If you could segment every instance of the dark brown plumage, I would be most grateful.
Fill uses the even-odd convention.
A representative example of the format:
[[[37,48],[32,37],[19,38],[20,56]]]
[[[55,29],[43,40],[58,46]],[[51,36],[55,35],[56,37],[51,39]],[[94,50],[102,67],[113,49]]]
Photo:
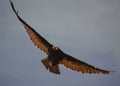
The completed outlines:
[[[47,55],[47,57],[45,59],[41,60],[41,61],[46,68],[51,72],[56,74],[60,74],[59,65],[60,64],[61,64],[67,67],[68,68],[78,72],[85,73],[90,73],[88,74],[95,73],[109,74],[110,71],[105,70],[97,68],[77,59],[76,59],[69,55],[64,53],[64,52],[57,47],[51,44],[39,34],[30,26],[22,19],[21,18],[18,14],[18,13],[15,9],[13,3],[12,4],[11,0],[10,1],[10,5],[11,3],[12,8],[20,22],[22,23],[25,29],[33,43],[38,47],[36,48],[43,50]]]

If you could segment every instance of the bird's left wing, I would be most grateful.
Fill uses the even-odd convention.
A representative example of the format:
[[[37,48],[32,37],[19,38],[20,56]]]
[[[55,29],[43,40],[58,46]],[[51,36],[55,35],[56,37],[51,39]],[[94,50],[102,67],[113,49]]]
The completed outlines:
[[[52,46],[50,43],[39,34],[30,26],[19,16],[17,11],[16,11],[12,2],[11,1],[11,0],[10,1],[11,6],[17,17],[24,26],[25,29],[33,43],[40,49],[44,51],[48,56],[49,53],[48,48]]]
[[[60,62],[60,64],[62,64],[68,68],[78,72],[85,73],[90,73],[88,74],[95,73],[100,73],[105,74],[109,74],[110,71],[105,70],[97,68],[86,63],[77,59],[76,59],[69,55],[65,54],[63,58]]]

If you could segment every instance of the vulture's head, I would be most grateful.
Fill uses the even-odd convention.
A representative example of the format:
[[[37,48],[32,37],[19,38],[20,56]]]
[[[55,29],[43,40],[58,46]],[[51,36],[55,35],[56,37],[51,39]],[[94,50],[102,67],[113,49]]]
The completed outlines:
[[[56,51],[59,49],[57,46],[53,45],[52,48],[55,52]]]

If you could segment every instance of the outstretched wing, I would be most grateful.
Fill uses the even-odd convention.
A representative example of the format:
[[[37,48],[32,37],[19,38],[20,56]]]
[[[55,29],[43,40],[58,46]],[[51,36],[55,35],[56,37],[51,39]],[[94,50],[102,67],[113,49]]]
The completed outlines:
[[[17,17],[24,26],[24,27],[30,38],[37,47],[42,50],[47,54],[49,54],[48,48],[52,46],[50,43],[39,34],[30,26],[19,16],[17,11],[16,11],[12,2],[11,1],[11,0],[10,1],[10,5],[11,3],[12,8],[15,13]]]
[[[90,65],[86,63],[76,59],[71,56],[67,55],[66,54],[60,62],[60,64],[62,64],[68,68],[69,68],[75,71],[83,73],[87,73],[91,74],[92,73],[96,73],[109,74],[110,71],[105,70],[97,68],[95,68],[95,67]]]

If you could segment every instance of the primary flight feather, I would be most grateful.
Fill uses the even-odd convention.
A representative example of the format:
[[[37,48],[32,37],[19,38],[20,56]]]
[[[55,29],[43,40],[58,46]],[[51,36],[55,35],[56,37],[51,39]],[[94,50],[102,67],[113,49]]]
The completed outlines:
[[[17,11],[15,9],[13,4],[11,0],[10,1],[10,3],[13,10],[19,20],[23,25],[25,29],[33,43],[37,46],[37,48],[45,52],[47,56],[46,58],[41,60],[41,61],[46,68],[51,72],[56,74],[60,74],[59,65],[60,64],[61,64],[70,69],[78,72],[85,73],[90,73],[88,74],[96,73],[109,74],[110,72],[110,71],[97,68],[84,62],[77,59],[65,53],[56,46],[55,46],[51,44],[44,38],[39,34],[29,25],[19,16]]]

